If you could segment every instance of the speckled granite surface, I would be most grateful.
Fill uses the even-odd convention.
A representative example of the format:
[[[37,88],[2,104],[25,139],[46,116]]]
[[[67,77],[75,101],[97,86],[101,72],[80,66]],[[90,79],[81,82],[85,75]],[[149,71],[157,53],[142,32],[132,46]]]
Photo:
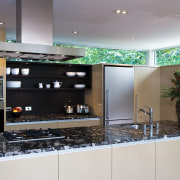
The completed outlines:
[[[87,115],[79,114],[71,114],[73,115],[69,114],[70,115],[62,114],[49,114],[51,115],[39,116],[35,116],[31,115],[21,116],[18,118],[7,118],[7,123],[16,123],[31,122],[46,121],[63,120],[80,119],[86,119],[97,118],[98,116],[91,114],[85,114]]]
[[[60,139],[53,139],[35,140],[31,137],[31,141],[23,142],[22,139],[15,142],[7,142],[1,138],[0,143],[0,157],[8,156],[12,156],[26,154],[45,152],[61,150],[78,148],[91,147],[106,145],[117,144],[122,143],[140,141],[145,140],[160,139],[165,137],[163,136],[169,137],[173,137],[180,136],[180,130],[175,122],[169,121],[163,121],[159,123],[159,129],[153,128],[153,137],[149,137],[149,130],[147,127],[146,136],[143,129],[134,129],[130,128],[120,125],[113,125],[105,127],[103,126],[84,127],[72,128],[56,129],[56,133],[57,132],[64,138]],[[11,133],[17,133],[16,131]]]

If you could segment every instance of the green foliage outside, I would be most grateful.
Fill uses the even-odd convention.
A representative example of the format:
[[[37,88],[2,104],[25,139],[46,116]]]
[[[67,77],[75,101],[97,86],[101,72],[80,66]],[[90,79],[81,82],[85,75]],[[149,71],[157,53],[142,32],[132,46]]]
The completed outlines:
[[[18,59],[7,59],[10,61],[21,61],[36,62],[34,61],[42,62],[59,63],[78,64],[94,64],[103,63],[122,64],[143,65],[145,65],[146,56],[146,52],[144,51],[140,51],[124,50],[110,49],[102,48],[98,48],[80,47],[71,46],[66,45],[62,45],[54,44],[54,46],[68,47],[77,48],[81,48],[85,49],[86,53],[85,57],[80,58],[63,62],[59,61],[55,61],[39,60],[34,60],[30,59],[26,60]],[[15,41],[8,41],[7,39],[7,42],[11,42],[13,43]]]
[[[171,65],[180,64],[180,48],[171,48],[173,49],[168,49],[156,51],[156,65],[162,66],[165,65]]]
[[[103,63],[122,64],[143,65],[145,65],[146,56],[146,52],[144,51],[140,51],[122,50],[118,50],[102,48],[98,48],[80,47],[85,49],[86,51],[86,56],[84,57],[64,62],[56,61],[49,61],[52,63],[61,63],[80,64],[92,64]],[[174,48],[161,50],[157,50],[156,53],[156,65],[162,66],[165,65],[173,65],[180,64],[180,47],[178,48]],[[77,48],[73,46],[61,45],[54,44],[54,46],[69,47],[70,47]],[[27,61],[36,61],[34,60],[26,60]],[[18,61],[24,61],[24,60],[20,60],[16,59]],[[44,62],[46,61],[42,60],[40,61]],[[38,62],[40,62],[39,59]]]
[[[81,58],[76,59],[65,62],[65,63],[80,64],[94,64],[103,63],[122,64],[126,64],[141,65],[145,65],[146,52],[142,51],[138,51],[122,50],[118,50],[102,48],[96,48],[82,47],[80,48],[84,48],[86,52],[86,56]],[[65,46],[61,45],[61,47],[74,47],[72,46]],[[76,48],[75,46],[74,48]]]
[[[39,62],[58,63],[77,64],[94,64],[103,63],[120,64],[124,64],[141,65],[145,65],[146,53],[145,51],[138,51],[122,50],[118,50],[102,48],[97,48],[79,47],[85,49],[86,53],[85,57],[75,59],[67,61],[56,61],[38,60],[34,60],[30,59],[26,60],[18,59],[8,59],[8,61],[23,61],[34,62],[38,61]],[[78,47],[71,46],[55,45],[53,46],[70,47],[76,48]]]

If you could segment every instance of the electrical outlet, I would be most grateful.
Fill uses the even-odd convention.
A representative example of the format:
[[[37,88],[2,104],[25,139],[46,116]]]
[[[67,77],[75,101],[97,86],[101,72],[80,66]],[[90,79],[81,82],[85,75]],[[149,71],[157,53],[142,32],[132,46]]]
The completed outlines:
[[[26,106],[25,109],[25,111],[32,111],[32,107],[30,106]]]
[[[8,111],[12,111],[12,107],[6,107],[6,113]]]

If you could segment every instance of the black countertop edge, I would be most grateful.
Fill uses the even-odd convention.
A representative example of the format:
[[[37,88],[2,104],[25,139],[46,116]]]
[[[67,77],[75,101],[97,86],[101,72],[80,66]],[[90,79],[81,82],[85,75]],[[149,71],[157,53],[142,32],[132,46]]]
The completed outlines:
[[[91,118],[86,118],[82,119],[84,118],[80,119],[76,118],[78,119],[65,119],[51,120],[44,120],[38,121],[24,122],[7,122],[6,125],[21,125],[36,124],[51,123],[66,122],[82,121],[86,121],[93,120],[91,121],[96,120],[100,120],[100,117],[95,117]]]
[[[89,114],[91,115],[67,115],[61,114],[57,115],[55,114],[53,115],[37,116],[24,116],[17,118],[7,118],[6,122],[8,123],[6,124],[14,124],[18,123],[16,124],[30,123],[49,122],[53,122],[58,121],[56,122],[63,121],[68,121],[83,120],[100,119],[100,116],[93,115]]]

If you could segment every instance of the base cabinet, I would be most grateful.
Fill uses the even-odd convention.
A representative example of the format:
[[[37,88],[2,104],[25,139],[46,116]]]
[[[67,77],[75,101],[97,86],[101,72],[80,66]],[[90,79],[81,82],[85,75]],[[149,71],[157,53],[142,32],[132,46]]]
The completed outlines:
[[[117,147],[113,147],[112,150],[112,180],[155,180],[155,143],[149,143],[145,144],[131,145]]]
[[[73,152],[61,154],[59,156],[59,180],[107,180],[111,180],[111,148],[106,148],[104,149],[100,149],[87,151]]]
[[[96,120],[85,120],[77,121],[79,120],[75,121],[70,121],[58,122],[57,124],[58,128],[64,128],[79,127],[85,127],[92,126],[96,126],[100,125],[100,119]]]
[[[54,155],[48,155],[35,157],[25,158],[18,159],[4,160],[6,161],[0,160],[0,179],[3,180],[58,180],[58,154]]]
[[[168,141],[158,142],[156,144],[156,180],[179,180],[180,178],[180,172],[179,174],[180,168],[180,140],[170,140],[172,141]]]
[[[180,166],[180,155],[179,151],[180,147],[180,140],[169,140],[167,141],[155,142],[136,144],[129,144],[117,146],[118,145],[112,145],[112,147],[107,147],[95,149],[87,148],[75,151],[73,150],[60,151],[55,154],[35,155],[32,157],[14,157],[0,158],[0,180],[48,180],[179,180],[180,176],[179,172]]]

